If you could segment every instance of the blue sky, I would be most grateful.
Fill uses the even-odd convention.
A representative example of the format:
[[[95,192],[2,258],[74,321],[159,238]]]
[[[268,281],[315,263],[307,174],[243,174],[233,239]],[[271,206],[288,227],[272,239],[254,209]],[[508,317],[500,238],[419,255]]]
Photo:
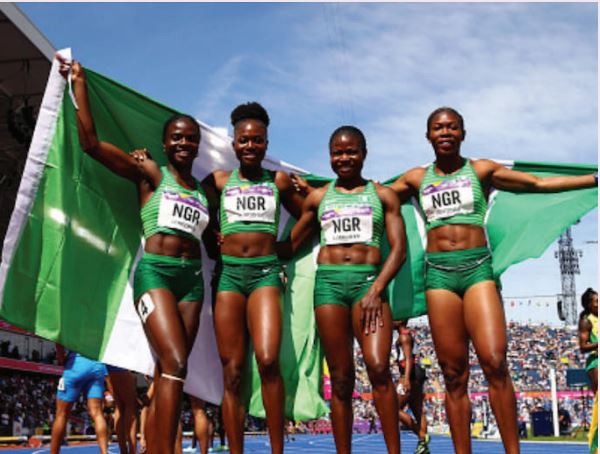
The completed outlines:
[[[18,4],[56,48],[72,47],[75,55],[83,64],[170,106],[192,114],[209,125],[227,128],[229,112],[237,103],[258,99],[271,113],[270,154],[320,175],[331,175],[327,155],[327,142],[331,131],[341,124],[355,124],[365,132],[370,150],[364,175],[383,180],[432,159],[432,152],[424,137],[426,115],[440,105],[452,105],[464,114],[468,135],[463,147],[464,156],[554,162],[597,163],[598,84],[597,3],[507,3],[485,4],[447,3],[344,3],[166,4],[22,3]],[[544,258],[514,267],[504,275],[504,294],[511,296],[548,295],[560,293],[560,276],[553,246]],[[578,291],[597,286],[597,245],[584,242],[597,239],[597,209],[573,229],[576,248],[583,249],[582,274],[577,280]]]

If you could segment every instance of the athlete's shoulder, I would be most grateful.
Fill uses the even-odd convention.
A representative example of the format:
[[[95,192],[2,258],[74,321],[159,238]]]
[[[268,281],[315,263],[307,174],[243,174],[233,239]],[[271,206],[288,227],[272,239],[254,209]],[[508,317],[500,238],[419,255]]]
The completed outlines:
[[[382,185],[379,181],[370,180],[370,182],[378,193],[382,192],[393,191],[389,186]]]
[[[215,179],[229,178],[232,173],[233,173],[233,170],[216,170],[212,172],[212,174]]]
[[[420,182],[425,175],[427,171],[434,163],[430,163],[425,165],[421,166],[414,167],[405,172],[404,177],[409,181],[416,181]]]
[[[483,158],[478,159],[466,159],[469,163],[476,171],[481,170],[492,170],[502,166],[500,163],[491,159]]]
[[[373,182],[376,192],[378,196],[382,201],[387,202],[393,200],[397,200],[397,195],[395,191],[390,187],[382,185],[378,182]]]
[[[162,176],[162,173],[168,168],[165,166],[160,166],[157,162],[150,158],[146,159],[141,160],[141,159],[135,160],[138,166],[144,175],[148,176],[152,176],[153,174],[157,174]]]
[[[585,330],[590,330],[593,326],[593,325],[588,315],[582,316],[579,320],[578,326],[580,331]]]
[[[486,180],[493,172],[501,167],[503,167],[502,164],[490,159],[468,159],[468,161],[475,172],[478,178],[482,181]]]
[[[393,182],[389,185],[396,193],[403,194],[407,194],[416,193],[420,187],[429,165],[411,168],[401,175]]]
[[[224,187],[232,173],[232,171],[219,170],[215,170],[206,177],[202,182],[215,187],[219,192]]]
[[[329,189],[333,187],[332,185],[335,185],[335,180],[334,180],[324,184],[324,185],[318,188],[314,191],[312,192],[317,192],[322,194],[324,195]]]
[[[316,188],[310,192],[306,198],[306,202],[304,202],[310,206],[313,205],[318,206],[323,199],[329,187],[333,183],[329,182],[331,183],[327,183],[323,186]]]
[[[292,179],[288,173],[282,170],[273,171],[267,170],[275,183],[280,190],[285,190],[291,188],[293,185]]]

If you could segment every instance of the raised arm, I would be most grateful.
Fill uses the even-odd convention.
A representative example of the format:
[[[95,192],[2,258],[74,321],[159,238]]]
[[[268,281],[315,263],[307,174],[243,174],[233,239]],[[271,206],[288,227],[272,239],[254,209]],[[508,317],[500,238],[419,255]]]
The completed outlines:
[[[282,171],[276,171],[275,182],[279,190],[282,202],[284,206],[294,218],[299,219],[301,215],[304,199],[299,190],[297,190],[291,177],[286,173]]]
[[[71,63],[57,55],[61,63],[59,70],[62,76],[66,78],[71,70],[73,90],[79,108],[76,112],[79,141],[83,151],[102,164],[117,175],[137,183],[146,178],[145,168],[138,163],[136,159],[111,143],[99,141],[97,135],[94,120],[90,109],[85,72],[79,63],[75,61]]]
[[[203,187],[209,187],[213,188],[215,199],[211,203],[215,204],[218,210],[219,203],[219,199],[222,191],[232,171],[215,170],[215,171],[207,175],[202,182]]]
[[[404,222],[400,212],[400,200],[391,188],[378,185],[377,191],[379,196],[383,203],[386,232],[390,248],[389,253],[384,263],[378,276],[374,281],[367,293],[361,300],[361,316],[366,335],[370,328],[373,333],[377,326],[377,320],[379,320],[379,326],[383,327],[383,322],[381,302],[381,295],[389,283],[396,274],[406,258],[406,239]]]
[[[305,199],[302,207],[302,211],[297,222],[292,229],[290,235],[285,241],[277,243],[277,247],[278,255],[283,259],[289,259],[300,247],[305,240],[318,230],[318,221],[317,217],[318,207],[324,195],[324,190],[320,188],[311,192]]]
[[[597,176],[593,174],[574,176],[562,176],[540,177],[524,172],[510,169],[496,162],[489,160],[479,160],[472,163],[480,179],[488,179],[492,186],[498,189],[519,192],[556,192],[597,186]]]
[[[425,172],[425,168],[418,167],[409,170],[396,179],[389,187],[396,193],[399,198],[401,203],[408,201],[412,197],[418,195],[418,191]]]
[[[216,188],[214,185],[214,178],[211,173],[209,176],[202,181],[202,186],[207,198],[209,206],[209,222],[203,234],[202,238],[208,255],[211,259],[216,260],[219,258],[220,244],[220,228],[218,220],[219,196]]]

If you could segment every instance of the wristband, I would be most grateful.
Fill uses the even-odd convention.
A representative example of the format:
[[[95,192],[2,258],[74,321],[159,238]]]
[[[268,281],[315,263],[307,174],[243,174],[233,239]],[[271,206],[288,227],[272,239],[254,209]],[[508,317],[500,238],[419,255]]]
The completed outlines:
[[[596,173],[594,175],[595,183],[596,187],[598,184],[598,174]]]

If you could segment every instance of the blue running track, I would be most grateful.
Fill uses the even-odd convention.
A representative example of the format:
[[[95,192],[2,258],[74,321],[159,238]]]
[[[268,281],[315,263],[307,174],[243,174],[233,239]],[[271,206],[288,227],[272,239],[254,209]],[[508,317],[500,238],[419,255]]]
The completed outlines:
[[[294,454],[305,454],[309,453],[322,454],[335,453],[332,435],[296,435],[295,440],[285,444],[285,453]],[[520,449],[523,454],[588,454],[589,451],[585,443],[523,442]],[[353,454],[382,454],[386,452],[382,434],[353,435]],[[245,453],[270,453],[267,436],[247,436],[245,440]],[[501,443],[497,441],[491,441],[473,440],[473,454],[504,454]],[[443,436],[432,436],[429,447],[432,454],[452,454],[453,450],[450,438]],[[66,446],[60,450],[66,454],[96,454],[100,451],[93,445],[80,445],[78,446]],[[49,448],[0,449],[0,454],[49,454]],[[402,453],[413,454],[417,441],[415,435],[402,432]],[[110,454],[119,454],[118,446],[113,442],[108,449]],[[188,447],[190,443],[188,439],[184,443],[184,447]]]

